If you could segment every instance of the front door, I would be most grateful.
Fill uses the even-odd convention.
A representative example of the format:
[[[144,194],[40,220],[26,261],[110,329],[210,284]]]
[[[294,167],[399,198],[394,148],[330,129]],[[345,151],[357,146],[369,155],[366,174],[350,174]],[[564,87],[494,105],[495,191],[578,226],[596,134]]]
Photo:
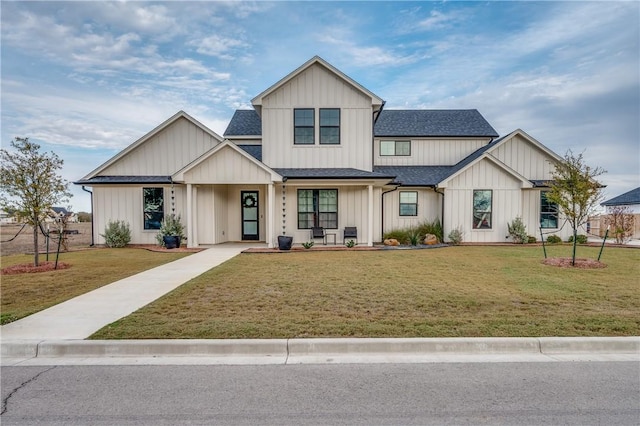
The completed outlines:
[[[259,240],[259,206],[258,202],[259,198],[259,191],[241,191],[242,215],[242,240]]]

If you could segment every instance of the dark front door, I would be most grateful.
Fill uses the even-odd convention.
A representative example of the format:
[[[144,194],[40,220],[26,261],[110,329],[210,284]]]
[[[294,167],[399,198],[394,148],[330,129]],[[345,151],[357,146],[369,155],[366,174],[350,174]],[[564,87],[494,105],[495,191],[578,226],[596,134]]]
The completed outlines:
[[[242,240],[259,240],[259,206],[258,202],[259,198],[259,191],[241,191],[242,213]]]

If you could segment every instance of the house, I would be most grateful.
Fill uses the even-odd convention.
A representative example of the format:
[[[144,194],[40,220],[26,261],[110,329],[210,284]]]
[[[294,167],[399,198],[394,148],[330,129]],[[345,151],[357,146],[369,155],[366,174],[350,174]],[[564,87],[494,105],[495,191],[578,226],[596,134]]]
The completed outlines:
[[[235,241],[261,241],[273,248],[279,234],[292,236],[295,244],[311,240],[310,228],[320,226],[342,243],[344,227],[357,227],[359,244],[371,245],[382,240],[384,232],[437,219],[442,221],[445,236],[453,229],[461,229],[467,242],[504,242],[508,236],[507,224],[520,215],[533,236],[540,226],[565,238],[571,231],[563,228],[555,205],[545,198],[546,183],[560,157],[520,129],[501,137],[477,110],[384,110],[385,101],[321,58],[316,56],[252,99],[253,110],[236,110],[222,138],[182,110],[75,183],[91,188],[94,234],[101,234],[109,220],[127,220],[132,230],[132,243],[153,244],[160,223],[167,214],[179,214],[187,230],[188,245],[192,247]]]
[[[0,210],[0,223],[5,224],[10,224],[17,223],[18,221],[14,214],[10,214],[4,210]]]
[[[63,221],[61,220],[66,220],[66,223],[77,223],[78,219],[77,214],[69,211],[63,207],[51,207],[44,221],[47,223],[55,223]]]
[[[601,236],[603,236],[606,230],[607,216],[611,214],[613,209],[617,207],[621,207],[626,208],[627,212],[634,215],[634,228],[631,237],[633,239],[640,239],[640,187],[638,187],[620,195],[601,203],[601,206],[606,207],[606,213],[593,222],[599,223],[599,231]]]

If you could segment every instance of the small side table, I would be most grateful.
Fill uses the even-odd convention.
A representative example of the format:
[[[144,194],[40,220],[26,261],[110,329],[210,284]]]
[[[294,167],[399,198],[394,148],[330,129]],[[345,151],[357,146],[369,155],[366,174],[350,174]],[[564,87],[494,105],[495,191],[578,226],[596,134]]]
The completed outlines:
[[[333,245],[336,245],[336,233],[325,233],[325,241],[327,241],[328,241],[329,237],[332,237],[333,239]],[[325,246],[327,243],[325,242]]]

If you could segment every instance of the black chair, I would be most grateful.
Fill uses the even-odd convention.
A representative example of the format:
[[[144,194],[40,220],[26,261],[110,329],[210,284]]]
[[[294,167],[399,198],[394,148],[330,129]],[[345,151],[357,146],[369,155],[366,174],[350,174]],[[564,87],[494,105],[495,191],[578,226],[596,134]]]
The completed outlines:
[[[314,240],[318,238],[322,238],[323,240],[323,244],[325,245],[327,244],[326,239],[326,235],[323,227],[313,227],[311,228],[312,232],[312,239]]]
[[[349,239],[354,239],[356,244],[357,244],[357,227],[345,227],[344,230],[343,237],[343,241],[346,243]]]

